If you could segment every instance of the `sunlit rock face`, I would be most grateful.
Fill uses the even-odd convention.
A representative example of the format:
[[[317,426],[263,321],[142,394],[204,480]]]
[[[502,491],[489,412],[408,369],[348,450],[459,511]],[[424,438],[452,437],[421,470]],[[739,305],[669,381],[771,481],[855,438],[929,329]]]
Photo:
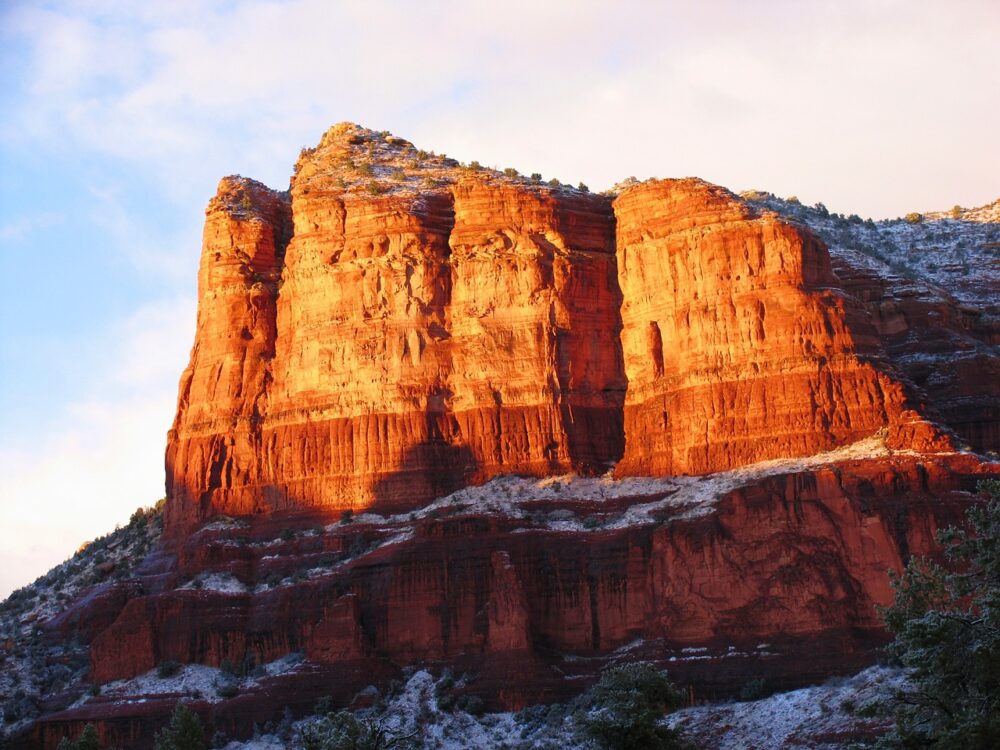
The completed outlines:
[[[939,436],[907,408],[904,388],[888,374],[877,333],[860,306],[840,289],[825,246],[811,233],[772,214],[760,214],[726,190],[695,179],[652,181],[626,189],[615,201],[617,269],[622,298],[622,342],[628,386],[625,403],[625,453],[617,475],[704,473],[783,456],[805,455],[853,441],[887,428],[897,444],[935,445]]]
[[[183,377],[178,411],[168,450],[168,528],[181,528],[216,513],[245,514],[300,507],[405,509],[501,473],[605,472],[623,453],[622,409],[625,387],[619,340],[621,299],[617,281],[610,198],[454,166],[442,157],[422,157],[407,143],[350,125],[331,129],[317,149],[300,160],[290,194],[277,194],[244,180],[224,180],[208,209],[202,263],[198,330],[190,364]]]
[[[868,314],[839,288],[825,247],[813,234],[697,179],[653,181],[627,188],[614,198],[456,163],[421,151],[402,140],[345,123],[328,131],[317,148],[302,151],[289,193],[278,193],[245,178],[225,178],[208,207],[200,275],[198,329],[167,450],[168,530],[181,530],[217,513],[246,514],[301,508],[405,510],[499,474],[603,473],[613,466],[618,476],[701,473],[837,447],[887,428],[896,444],[940,445],[942,438],[907,406],[907,393],[886,363]]]

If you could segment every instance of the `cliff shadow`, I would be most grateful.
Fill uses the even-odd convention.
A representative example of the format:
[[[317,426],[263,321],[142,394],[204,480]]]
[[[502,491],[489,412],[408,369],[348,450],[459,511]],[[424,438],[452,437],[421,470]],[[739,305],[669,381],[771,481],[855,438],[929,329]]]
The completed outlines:
[[[372,511],[383,514],[414,510],[466,486],[473,481],[478,472],[479,464],[471,448],[466,444],[455,439],[458,433],[449,414],[427,414],[427,438],[406,449],[397,468],[381,476],[372,486]]]

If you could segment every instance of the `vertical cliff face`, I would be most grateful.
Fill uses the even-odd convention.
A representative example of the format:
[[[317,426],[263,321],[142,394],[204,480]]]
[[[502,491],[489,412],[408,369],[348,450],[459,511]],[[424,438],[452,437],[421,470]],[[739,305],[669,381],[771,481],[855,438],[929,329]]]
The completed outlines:
[[[290,233],[287,198],[243,179],[224,180],[209,207],[202,263],[197,342],[181,386],[180,407],[168,450],[169,526],[174,527],[220,512],[244,514],[300,507],[404,509],[497,474],[607,470],[621,455],[624,382],[619,343],[620,320],[610,199],[471,169],[417,151],[407,142],[348,125],[331,128],[317,148],[301,156],[290,194]]]
[[[937,436],[906,408],[903,387],[884,372],[878,337],[865,312],[839,289],[824,245],[807,231],[754,209],[725,190],[696,180],[653,181],[628,188],[615,199],[458,163],[420,151],[403,140],[345,123],[328,131],[316,148],[302,151],[289,193],[276,193],[244,178],[226,179],[209,205],[201,270],[198,332],[168,449],[168,528],[180,529],[215,513],[248,514],[303,507],[403,510],[498,474],[602,473],[617,463],[618,475],[700,473],[831,448],[887,428],[897,443]]]
[[[619,475],[704,473],[783,456],[805,455],[863,438],[887,427],[899,441],[937,439],[906,406],[903,388],[876,367],[880,352],[877,334],[857,304],[839,289],[825,246],[809,232],[770,215],[759,215],[725,189],[692,179],[649,182],[627,189],[616,199],[618,277],[622,293],[622,341],[628,388],[624,410],[626,447]]]
[[[270,379],[269,364],[274,355],[276,332],[276,302],[282,259],[291,230],[289,198],[249,179],[225,178],[207,207],[198,284],[199,298],[196,339],[187,368],[181,376],[177,414],[168,438],[167,465],[168,524],[184,526],[211,512],[205,504],[207,492],[252,483],[259,472],[260,428],[266,406],[266,392]]]
[[[601,196],[529,190],[510,184],[496,186],[469,179],[454,187],[456,221],[451,238],[452,293],[449,322],[453,345],[453,371],[449,380],[456,417],[482,479],[500,473],[543,474],[576,470],[604,470],[621,455],[621,408],[624,386],[618,337],[620,296],[616,286],[610,202]]]

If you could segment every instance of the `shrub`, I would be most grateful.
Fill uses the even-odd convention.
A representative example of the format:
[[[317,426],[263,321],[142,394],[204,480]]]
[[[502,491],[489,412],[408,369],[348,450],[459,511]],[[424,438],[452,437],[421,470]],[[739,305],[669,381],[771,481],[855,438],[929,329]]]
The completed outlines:
[[[482,715],[485,711],[485,703],[478,695],[468,695],[458,699],[457,704],[458,708],[465,711],[471,715],[476,716]]]
[[[504,175],[510,178],[515,178],[519,176],[518,169],[508,167],[503,170]]]
[[[350,509],[346,509],[341,512],[340,519],[341,523],[348,524],[353,521],[353,511]]]
[[[800,201],[797,196],[792,195],[787,198],[786,197],[786,202],[791,204],[800,205]]]
[[[901,576],[891,576],[895,597],[893,605],[879,611],[888,628],[896,637],[889,650],[910,672],[910,686],[900,692],[896,709],[896,726],[878,745],[885,748],[1000,748],[1000,559],[1000,480],[981,481],[978,489],[990,498],[986,505],[972,507],[967,513],[968,529],[948,528],[939,532],[938,539],[957,572],[948,571],[926,559],[911,559]]]
[[[199,717],[182,703],[178,703],[175,708],[167,725],[156,733],[154,743],[155,750],[207,750],[208,746],[203,726]]]
[[[666,711],[682,705],[683,695],[667,678],[666,673],[657,670],[649,664],[636,663],[612,668],[604,672],[598,682],[587,694],[593,707],[583,720],[584,731],[602,747],[611,750],[670,750],[688,747],[677,731],[660,725],[659,720]]]
[[[400,182],[405,181],[406,177],[405,172],[401,169],[396,169],[391,173],[390,177],[395,181]]]
[[[756,678],[745,683],[739,691],[739,701],[754,701],[766,697],[769,693],[765,678]]]
[[[561,185],[560,181],[556,178],[553,178],[549,180],[548,185],[551,187],[560,187]]]
[[[58,746],[58,750],[101,750],[101,746],[95,726],[89,722],[76,740],[70,740],[68,736],[64,736],[60,741]]]
[[[357,167],[357,171],[366,176],[374,176],[374,168],[369,162],[365,162]]]
[[[540,182],[542,181],[542,177],[541,173],[531,173],[531,180],[535,182]]]
[[[950,211],[951,217],[956,219],[960,218],[964,210],[962,206],[956,204]]]
[[[375,719],[360,720],[348,712],[342,711],[311,722],[302,727],[300,731],[300,739],[304,750],[402,750],[416,747],[413,740],[417,732],[405,735],[392,731]]]
[[[234,681],[228,681],[216,686],[216,692],[219,697],[224,698],[232,698],[239,694],[239,685]]]
[[[165,660],[160,663],[157,668],[157,675],[161,678],[168,678],[174,676],[180,672],[182,666],[177,661],[171,660]]]
[[[583,192],[589,192],[589,188],[586,184],[581,181],[578,185],[577,189]]]
[[[911,224],[917,224],[923,222],[923,215],[917,212],[911,212],[904,217],[905,221]]]
[[[469,170],[477,171],[481,169],[481,166],[479,162],[473,159],[468,165]]]
[[[375,181],[371,181],[366,185],[367,193],[374,195],[379,195],[385,192],[385,188]]]

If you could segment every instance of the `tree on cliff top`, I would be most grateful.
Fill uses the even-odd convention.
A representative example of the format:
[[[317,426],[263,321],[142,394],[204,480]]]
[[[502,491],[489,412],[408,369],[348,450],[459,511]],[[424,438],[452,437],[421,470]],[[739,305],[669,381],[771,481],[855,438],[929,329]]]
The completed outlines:
[[[971,508],[968,513],[969,529],[948,528],[939,533],[939,540],[952,564],[949,571],[924,559],[911,560],[901,577],[894,578],[895,604],[881,612],[888,629],[897,636],[890,649],[903,665],[910,669],[911,686],[898,695],[897,727],[879,742],[879,748],[914,748],[984,750],[1000,747],[1000,480],[981,481],[979,489],[991,497],[987,504]]]

